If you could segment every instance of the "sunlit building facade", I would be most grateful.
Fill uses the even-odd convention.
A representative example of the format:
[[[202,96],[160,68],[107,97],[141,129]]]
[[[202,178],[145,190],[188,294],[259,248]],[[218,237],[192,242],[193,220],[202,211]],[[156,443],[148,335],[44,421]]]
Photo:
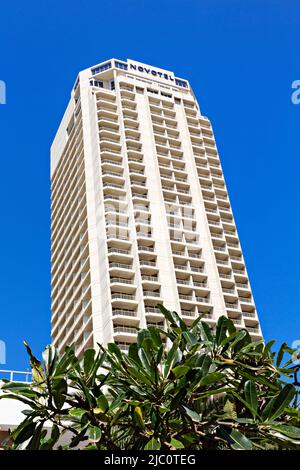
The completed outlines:
[[[188,324],[201,313],[213,329],[219,316],[226,315],[232,319],[237,328],[247,328],[254,338],[260,339],[262,335],[211,124],[208,118],[202,115],[197,101],[187,80],[178,78],[171,72],[130,60],[124,61],[112,59],[80,72],[71,93],[71,97],[51,149],[52,226],[52,343],[62,352],[66,345],[73,344],[80,355],[85,348],[116,341],[124,351],[136,338],[136,329],[150,324],[163,325],[164,319],[156,304],[163,303],[168,308],[177,311]]]

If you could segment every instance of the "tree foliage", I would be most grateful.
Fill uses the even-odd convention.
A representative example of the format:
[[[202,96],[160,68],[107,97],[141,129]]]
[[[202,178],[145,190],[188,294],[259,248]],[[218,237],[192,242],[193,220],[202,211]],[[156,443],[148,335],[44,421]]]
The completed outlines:
[[[81,360],[76,356],[72,348],[68,347],[61,358],[52,346],[48,346],[43,354],[43,364],[35,358],[27,344],[33,375],[32,383],[6,382],[2,387],[4,394],[1,398],[15,399],[23,402],[27,407],[24,420],[11,434],[14,449],[52,449],[60,445],[64,435],[64,449],[76,448],[120,450],[193,449],[300,449],[300,412],[298,406],[298,385],[297,374],[299,366],[295,365],[291,356],[295,352],[284,344],[276,356],[271,350],[274,341],[266,344],[262,341],[254,342],[246,330],[236,330],[231,320],[226,317],[219,318],[215,335],[211,331],[209,325],[199,317],[188,327],[176,312],[171,312],[160,306],[168,325],[165,330],[152,326],[138,331],[137,343],[131,345],[127,354],[123,352],[114,342],[96,350],[88,349]],[[51,422],[51,433],[46,431]],[[288,359],[282,364],[287,355]]]

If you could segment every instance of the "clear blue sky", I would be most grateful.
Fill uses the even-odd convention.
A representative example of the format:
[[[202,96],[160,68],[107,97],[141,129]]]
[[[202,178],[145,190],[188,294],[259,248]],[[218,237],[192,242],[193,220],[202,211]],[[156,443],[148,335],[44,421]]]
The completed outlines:
[[[299,140],[300,107],[291,103],[291,83],[300,78],[299,59],[300,3],[296,0],[180,0],[102,0],[98,2],[43,0],[27,2],[17,0],[1,4],[0,55],[0,79],[7,82],[7,105],[0,107],[0,127],[1,183],[0,187],[1,223],[0,239],[1,261],[1,321],[0,338],[7,343],[7,368],[25,369],[27,360],[21,340],[26,339],[38,354],[50,340],[50,237],[49,148],[78,71],[111,57],[130,58],[171,70],[190,81],[201,105],[202,112],[212,120],[222,163],[265,338],[291,342],[300,337],[299,242]]]

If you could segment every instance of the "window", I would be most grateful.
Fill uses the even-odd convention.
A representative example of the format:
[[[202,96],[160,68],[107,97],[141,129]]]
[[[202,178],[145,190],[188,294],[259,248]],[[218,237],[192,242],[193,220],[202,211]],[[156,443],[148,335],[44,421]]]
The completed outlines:
[[[136,87],[136,92],[142,94],[144,93],[144,89],[139,87]]]
[[[182,101],[178,98],[175,98],[175,104],[180,104],[181,102]]]
[[[111,68],[111,62],[108,62],[103,65],[96,67],[91,70],[92,74],[93,75],[97,74]]]
[[[169,98],[172,98],[172,95],[164,92],[161,92],[161,95]]]
[[[127,64],[121,62],[115,61],[115,67],[120,69],[127,70],[128,67]]]
[[[90,84],[91,86],[95,86],[101,88],[103,88],[103,82],[99,80],[90,80]]]
[[[74,90],[76,90],[79,84],[79,76],[78,79],[76,81],[74,88]]]
[[[110,86],[111,86],[111,90],[115,90],[115,82],[113,81],[111,81]]]
[[[176,85],[183,87],[188,88],[188,86],[187,82],[182,80],[176,79],[175,80]]]
[[[158,91],[151,89],[147,88],[147,91],[154,94],[158,94]]]

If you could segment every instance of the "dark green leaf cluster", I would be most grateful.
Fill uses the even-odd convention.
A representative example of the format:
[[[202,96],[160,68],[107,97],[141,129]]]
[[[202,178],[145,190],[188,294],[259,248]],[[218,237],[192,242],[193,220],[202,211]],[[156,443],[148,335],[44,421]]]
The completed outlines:
[[[43,364],[35,358],[27,344],[33,375],[32,384],[5,383],[2,389],[5,393],[1,398],[12,398],[23,402],[27,407],[25,419],[11,434],[14,449],[24,448],[31,449],[75,448],[120,450],[187,449],[300,449],[300,412],[298,406],[297,374],[299,366],[293,364],[291,355],[295,352],[284,344],[275,358],[271,348],[274,342],[266,344],[262,341],[254,342],[246,330],[237,330],[230,319],[222,316],[218,321],[215,335],[211,331],[209,325],[200,317],[188,327],[176,312],[171,312],[159,306],[166,319],[167,329],[151,326],[138,332],[137,341],[129,347],[128,354],[123,352],[113,343],[95,350],[86,350],[82,359],[77,358],[72,348],[67,348],[61,358],[53,348],[48,346],[43,355]],[[282,365],[283,357],[290,355],[289,359]]]

